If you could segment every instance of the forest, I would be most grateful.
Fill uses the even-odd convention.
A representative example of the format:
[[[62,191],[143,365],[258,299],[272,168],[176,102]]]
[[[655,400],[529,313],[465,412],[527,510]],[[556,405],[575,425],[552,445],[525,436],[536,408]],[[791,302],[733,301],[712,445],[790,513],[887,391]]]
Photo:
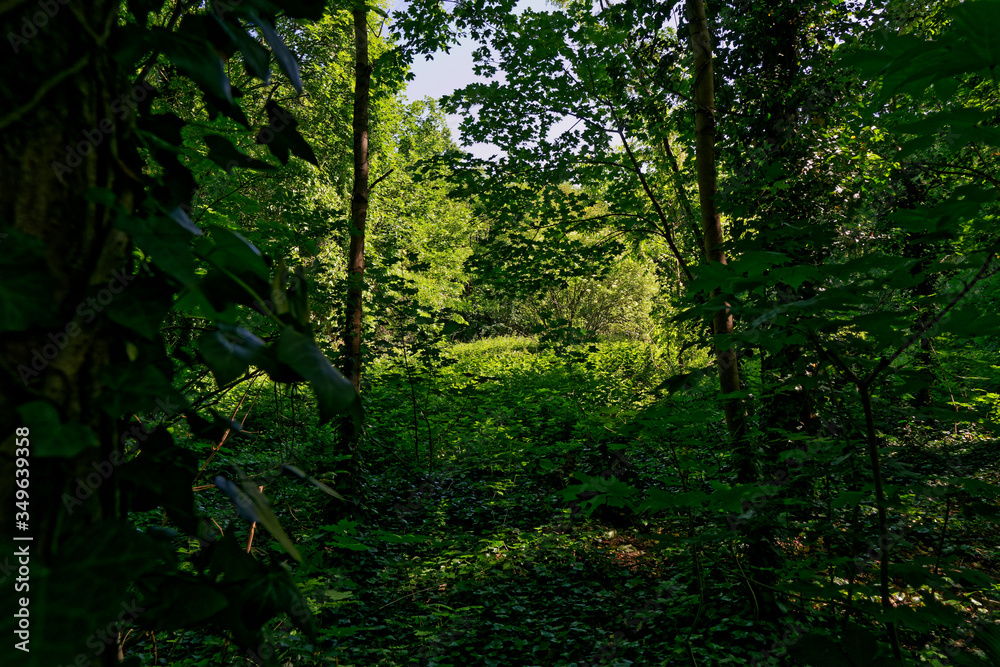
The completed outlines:
[[[4,667],[211,666],[892,666],[1000,665],[1000,16],[1000,0],[299,0],[0,0],[0,620]],[[421,64],[472,44],[474,80],[439,98],[413,96]]]

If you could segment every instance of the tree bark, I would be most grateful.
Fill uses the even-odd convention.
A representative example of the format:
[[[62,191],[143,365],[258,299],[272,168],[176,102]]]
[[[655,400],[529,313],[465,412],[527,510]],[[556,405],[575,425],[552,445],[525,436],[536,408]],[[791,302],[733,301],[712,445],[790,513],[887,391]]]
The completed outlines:
[[[344,373],[359,393],[362,365],[362,335],[365,256],[365,237],[369,195],[369,163],[368,146],[369,124],[369,103],[372,67],[369,61],[367,23],[367,11],[362,8],[353,10],[356,56],[353,119],[354,180],[351,204],[350,231],[351,237],[348,262],[348,284],[345,328],[344,333]]]
[[[727,264],[727,258],[721,246],[724,239],[720,216],[716,208],[717,176],[715,153],[716,129],[713,70],[710,34],[703,0],[687,0],[691,44],[694,57],[694,83],[696,151],[695,155],[705,259],[707,263]],[[716,312],[713,318],[713,329],[716,361],[719,374],[721,392],[726,395],[740,391],[740,375],[735,348],[722,349],[722,337],[732,334],[734,329],[732,314],[727,307]],[[742,399],[729,397],[724,403],[727,428],[734,443],[739,447],[746,435],[745,414]],[[741,466],[741,478],[746,477],[745,466]],[[747,483],[753,481],[752,477],[740,480]]]
[[[107,286],[128,270],[131,246],[127,235],[113,227],[119,211],[132,212],[141,186],[136,178],[138,157],[130,147],[134,121],[117,106],[128,83],[113,58],[114,45],[109,42],[121,3],[97,0],[68,7],[53,3],[60,11],[47,19],[36,4],[16,3],[0,11],[0,28],[8,61],[0,93],[0,252],[15,260],[21,243],[39,242],[44,250],[44,270],[52,280],[46,298],[37,298],[36,323],[23,330],[0,332],[0,434],[0,535],[28,538],[32,557],[32,607],[43,630],[45,614],[62,603],[56,591],[46,590],[41,572],[57,557],[64,541],[98,523],[122,517],[116,478],[107,479],[94,492],[100,501],[88,504],[86,511],[68,512],[59,500],[100,464],[121,457],[118,422],[105,414],[99,399],[102,370],[125,355],[124,345],[92,311],[83,310],[90,287]],[[44,401],[55,409],[62,423],[86,426],[96,435],[100,446],[86,449],[74,458],[29,456],[31,512],[27,527],[14,524],[15,428],[24,427],[16,408],[31,401]],[[50,630],[32,632],[32,651],[48,651],[47,642],[72,642],[76,636],[58,636]],[[92,664],[116,664],[118,650],[108,649]],[[115,205],[87,198],[88,191],[106,194]]]

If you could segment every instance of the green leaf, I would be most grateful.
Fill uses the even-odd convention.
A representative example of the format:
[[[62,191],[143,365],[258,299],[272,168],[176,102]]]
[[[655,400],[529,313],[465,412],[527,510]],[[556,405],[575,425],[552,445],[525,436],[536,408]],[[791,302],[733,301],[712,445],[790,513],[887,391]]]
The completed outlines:
[[[162,426],[154,426],[150,431],[143,427],[130,429],[129,435],[133,436],[139,448],[139,454],[119,468],[119,476],[123,492],[132,510],[141,511],[161,508],[166,511],[172,522],[190,535],[196,535],[199,525],[191,483],[197,473],[199,460],[194,452],[176,445],[170,432]]]
[[[318,161],[312,149],[302,136],[297,130],[298,122],[291,113],[274,102],[268,101],[265,106],[269,123],[260,129],[256,138],[256,143],[267,145],[270,150],[283,164],[287,164],[289,160],[289,153],[318,166]]]
[[[235,167],[248,168],[260,171],[273,170],[274,166],[266,162],[248,156],[239,150],[226,138],[220,135],[210,134],[204,136],[203,140],[209,149],[208,158],[228,172]]]
[[[182,576],[169,576],[157,580],[155,590],[157,603],[144,611],[142,621],[145,626],[165,630],[176,630],[191,626],[208,619],[227,607],[230,603],[229,598],[214,587]]]
[[[105,520],[89,523],[85,530],[67,533],[47,568],[33,561],[31,583],[31,660],[20,663],[44,667],[73,664],[83,650],[93,656],[94,645],[103,650],[113,650],[94,630],[118,619],[134,623],[141,619],[143,609],[135,595],[129,593],[129,588],[146,573],[173,561],[172,550],[157,542],[123,521]]]
[[[269,280],[269,270],[260,251],[249,241],[237,232],[218,226],[210,226],[210,233],[211,239],[199,239],[196,245],[199,254],[207,261],[239,277],[245,274],[249,274],[265,281]]]
[[[996,36],[995,27],[1000,24],[1000,6],[996,2],[981,1],[975,2],[965,2],[950,8],[949,13],[955,18],[955,40],[965,47],[970,47],[978,62],[975,69],[994,69],[1000,65],[1000,42]]]
[[[287,16],[293,18],[306,19],[315,21],[319,21],[323,16],[326,8],[327,0],[282,0],[281,6]]]
[[[218,331],[204,334],[199,340],[198,348],[219,386],[225,386],[241,377],[250,365],[259,361],[266,348],[265,342],[244,328],[220,323]]]
[[[297,62],[295,58],[282,39],[276,32],[272,24],[254,13],[250,13],[250,19],[258,27],[271,48],[281,69],[286,75],[296,91],[301,95],[303,90]]]
[[[974,639],[974,644],[984,652],[992,665],[1000,664],[1000,630],[994,625],[981,625],[976,631]]]
[[[43,401],[35,401],[19,406],[17,410],[24,425],[30,429],[31,455],[39,458],[56,457],[72,458],[87,449],[99,447],[99,442],[95,433],[87,427],[78,423],[62,423],[58,411],[50,403]]]
[[[269,53],[258,41],[248,34],[235,19],[231,21],[218,20],[224,30],[230,38],[238,47],[243,57],[245,69],[248,74],[262,80],[265,85],[269,82],[270,77],[269,58]]]
[[[230,83],[226,74],[224,63],[209,41],[181,34],[162,31],[159,35],[159,41],[164,54],[185,74],[198,84],[206,92],[234,106]]]
[[[858,504],[864,498],[865,493],[861,491],[845,491],[838,494],[831,502],[831,507],[835,509],[843,507],[852,507]]]
[[[98,403],[103,411],[112,417],[117,417],[131,413],[157,409],[161,410],[169,416],[178,413],[187,407],[187,402],[156,366],[140,359],[136,362],[118,364],[106,367],[100,374],[103,387]]]
[[[196,284],[195,265],[191,249],[192,231],[179,224],[174,220],[159,216],[147,219],[136,216],[119,216],[116,226],[130,235],[149,260],[159,269],[186,287],[192,287]]]
[[[128,0],[127,5],[129,10],[137,20],[141,27],[145,27],[149,13],[158,13],[167,0]]]
[[[53,323],[55,307],[52,295],[53,285],[46,258],[45,244],[41,239],[27,235],[18,230],[5,227],[0,236],[0,314],[0,331],[21,331],[34,326],[45,326]]]
[[[151,341],[157,339],[164,318],[172,305],[173,291],[161,281],[147,276],[139,276],[109,304],[106,312],[110,319],[136,332]]]
[[[346,500],[343,496],[328,486],[314,477],[306,473],[296,466],[289,464],[284,464],[279,467],[293,476],[309,481],[314,486],[325,493],[346,502]]]
[[[267,620],[286,613],[294,624],[309,637],[315,637],[314,619],[309,609],[309,604],[287,571],[279,568],[275,568],[263,576],[252,579],[241,593],[241,613],[256,627],[263,625]]]
[[[204,235],[202,231],[190,218],[184,209],[178,206],[168,212],[168,216],[178,224],[184,230],[195,236],[199,236]]]
[[[238,484],[231,481],[221,476],[217,476],[214,480],[215,485],[229,497],[237,508],[240,516],[249,522],[257,522],[273,536],[295,560],[302,562],[301,555],[281,526],[270,507],[268,499],[259,491],[256,483],[248,478],[241,469],[237,468],[238,478]]]
[[[336,415],[347,411],[355,402],[357,395],[351,382],[333,367],[312,338],[300,333],[291,327],[286,325],[281,333],[276,350],[277,359],[291,368],[309,382],[315,393],[319,406],[321,424],[328,422]]]
[[[878,664],[876,657],[878,643],[875,636],[867,630],[854,624],[848,624],[843,632],[841,646],[849,661],[849,664],[858,667],[872,667]]]

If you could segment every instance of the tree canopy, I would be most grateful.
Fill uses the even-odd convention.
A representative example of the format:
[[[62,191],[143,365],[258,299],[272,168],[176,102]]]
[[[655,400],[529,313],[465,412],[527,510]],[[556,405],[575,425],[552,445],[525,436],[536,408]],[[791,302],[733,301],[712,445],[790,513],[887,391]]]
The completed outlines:
[[[0,526],[6,665],[529,665],[987,665],[1000,663],[998,539],[1000,287],[997,275],[1000,145],[1000,1],[810,0],[806,2],[559,0],[537,9],[508,0],[416,0],[396,6],[316,0],[48,0],[0,2],[6,68],[0,79]],[[459,41],[474,42],[475,81],[440,99],[409,100],[413,59],[440,56]],[[479,141],[499,148],[488,160],[464,149]],[[448,114],[462,117],[458,137],[448,130]]]

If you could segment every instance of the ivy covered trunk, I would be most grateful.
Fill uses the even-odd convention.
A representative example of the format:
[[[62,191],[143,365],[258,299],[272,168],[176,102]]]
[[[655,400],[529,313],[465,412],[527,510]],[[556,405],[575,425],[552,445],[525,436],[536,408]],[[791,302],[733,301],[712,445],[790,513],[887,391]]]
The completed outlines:
[[[111,473],[122,460],[116,421],[103,409],[101,394],[108,365],[126,355],[125,345],[96,316],[132,279],[128,265],[130,239],[114,227],[118,209],[130,212],[136,202],[136,156],[122,139],[133,132],[129,107],[143,91],[125,92],[108,40],[118,15],[119,2],[97,1],[66,6],[52,2],[54,16],[43,13],[37,4],[21,4],[0,16],[8,66],[0,96],[4,105],[0,115],[0,221],[3,233],[0,243],[0,358],[5,378],[0,384],[0,419],[3,436],[0,459],[0,530],[5,550],[13,543],[30,563],[30,587],[17,594],[30,596],[30,664],[47,664],[55,635],[85,637],[90,630],[80,608],[102,611],[101,604],[123,594],[128,581],[68,574],[84,560],[74,547],[87,542],[100,551],[101,529],[121,518],[116,481]],[[117,635],[99,640],[93,652],[106,664],[117,663]],[[45,433],[26,426],[45,425]],[[15,451],[26,466],[16,464]],[[68,600],[78,607],[71,613]]]

